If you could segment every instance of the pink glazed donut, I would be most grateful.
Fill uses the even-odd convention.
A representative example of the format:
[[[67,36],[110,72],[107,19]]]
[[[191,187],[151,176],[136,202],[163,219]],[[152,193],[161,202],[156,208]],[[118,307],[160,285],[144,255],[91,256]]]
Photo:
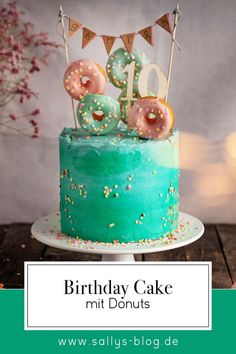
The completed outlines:
[[[143,97],[134,103],[129,113],[128,118],[128,122],[129,128],[133,129],[137,132],[140,137],[150,139],[154,139],[161,138],[167,135],[173,126],[174,122],[174,114],[172,108],[162,99],[159,97],[146,96],[148,97]]]
[[[69,95],[75,99],[78,100],[82,99],[87,93],[103,94],[105,92],[107,80],[104,70],[97,64],[91,60],[87,59],[81,59],[75,61],[70,64],[65,72],[64,77],[64,86]]]

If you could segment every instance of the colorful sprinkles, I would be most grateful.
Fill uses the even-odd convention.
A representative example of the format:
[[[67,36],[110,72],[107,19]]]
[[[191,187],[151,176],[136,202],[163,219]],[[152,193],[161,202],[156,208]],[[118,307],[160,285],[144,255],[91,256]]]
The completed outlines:
[[[134,86],[138,86],[138,79],[141,71],[145,64],[148,64],[150,61],[143,52],[137,49],[132,49],[132,53],[128,53],[124,48],[119,48],[114,52],[110,55],[107,63],[106,68],[107,75],[111,83],[116,87],[122,89],[126,89],[127,83],[127,72],[125,72],[125,67],[132,62],[135,62],[134,81]]]
[[[81,99],[77,109],[77,117],[79,122],[82,129],[93,135],[99,135],[106,134],[111,131],[115,129],[120,119],[120,107],[118,102],[111,97],[106,95],[90,94],[86,94],[86,96]]]
[[[63,169],[61,172],[61,178],[67,178],[71,182],[68,187],[68,189],[78,191],[80,197],[84,198],[88,198],[88,192],[86,188],[85,184],[78,184],[74,183],[74,178],[70,177],[69,169]],[[103,196],[107,199],[111,197],[115,199],[119,198],[120,196],[123,197],[122,190],[118,190],[119,186],[115,183],[112,187],[105,185],[103,188]],[[178,210],[177,206],[174,204],[167,209],[166,213],[166,217],[162,216],[161,219],[163,221],[162,225],[164,230],[166,227],[168,222],[172,224],[174,222],[173,220],[177,214]],[[173,182],[171,179],[168,189],[166,190],[166,194],[160,193],[158,195],[159,199],[164,197],[167,204],[170,197],[178,198],[176,187],[175,189],[173,186]],[[65,201],[68,206],[70,205],[68,204],[75,205],[75,202],[72,197],[67,194],[63,197]],[[142,225],[145,214],[143,211],[138,218],[133,222],[137,225]],[[73,217],[69,213],[69,208],[64,208],[66,218],[70,219]],[[131,183],[135,175],[129,175],[124,179]],[[124,191],[130,191],[132,188],[132,184],[127,184]],[[75,231],[75,221],[69,220],[72,225],[71,226],[72,231]],[[111,228],[115,226],[115,224],[111,223],[107,227]],[[158,172],[155,170],[149,170],[154,175]]]
[[[65,220],[67,227],[67,232],[75,237],[80,234],[81,226],[84,219],[79,217],[94,202],[95,198],[100,198],[104,210],[118,210],[123,204],[130,203],[132,196],[142,194],[145,189],[141,182],[143,176],[147,175],[150,180],[150,187],[153,191],[152,196],[154,202],[162,206],[155,209],[159,212],[156,215],[157,223],[164,234],[167,233],[177,223],[178,207],[178,181],[177,174],[173,173],[161,188],[158,187],[159,179],[163,178],[162,168],[157,164],[156,155],[152,154],[152,158],[145,156],[146,165],[145,174],[141,171],[137,171],[133,169],[126,169],[123,174],[113,178],[100,179],[92,186],[80,172],[77,176],[77,171],[65,163],[60,171],[62,193],[61,194],[61,209],[63,216],[63,223]],[[148,206],[142,204],[142,199],[140,203],[140,208],[136,209],[134,213],[128,213],[127,224],[129,224],[131,229],[136,231],[142,234],[142,230],[147,230],[149,226],[153,221],[153,210],[149,210]],[[119,230],[123,222],[121,218],[111,213],[110,217],[106,219],[105,216],[103,225],[109,234],[109,238],[113,235],[114,231]],[[85,147],[91,143],[84,140],[91,137],[83,133],[78,134],[75,130],[65,131],[62,136],[66,143],[75,140],[76,144],[82,142]],[[115,144],[121,139],[123,142],[123,135],[125,138],[127,133],[122,134],[115,132],[111,136],[110,141]],[[99,142],[101,137],[93,137],[93,144]],[[138,138],[141,145],[150,143],[147,141],[142,141]],[[124,234],[123,239],[129,239],[128,235]],[[106,136],[101,141],[106,143]],[[172,140],[164,144],[172,144]],[[102,235],[98,235],[100,240]],[[132,140],[131,134],[130,139]]]
[[[112,242],[93,242],[88,240],[84,240],[78,237],[76,238],[69,237],[66,235],[60,232],[60,224],[59,213],[56,214],[52,214],[45,218],[39,220],[36,224],[37,224],[34,229],[34,233],[40,233],[40,235],[44,235],[49,240],[56,240],[61,242],[74,248],[77,248],[85,250],[96,250],[113,249],[117,248],[121,249],[129,248],[133,249],[142,248],[149,248],[167,246],[171,244],[177,244],[196,236],[196,233],[200,230],[200,226],[195,226],[198,225],[194,222],[189,221],[187,215],[181,214],[179,218],[178,228],[174,232],[165,234],[163,237],[155,239],[143,239],[136,242],[120,243],[119,240],[115,240]],[[115,223],[111,223],[111,227],[115,227]]]
[[[77,100],[81,100],[85,95],[89,93],[93,93],[104,94],[107,84],[105,74],[97,64],[91,60],[87,59],[80,59],[71,63],[66,70],[64,76],[64,86],[68,94],[72,97]]]

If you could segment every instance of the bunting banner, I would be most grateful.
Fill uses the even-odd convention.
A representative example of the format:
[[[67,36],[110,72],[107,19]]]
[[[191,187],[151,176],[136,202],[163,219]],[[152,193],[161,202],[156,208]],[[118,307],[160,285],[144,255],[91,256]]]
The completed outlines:
[[[116,39],[117,38],[113,36],[103,35],[102,34],[102,38],[108,55],[109,55],[114,44]]]
[[[85,27],[83,27],[82,42],[82,49],[86,47],[90,41],[91,42],[97,35],[97,34],[91,30]]]
[[[75,20],[71,18],[69,18],[68,32],[68,36],[69,38],[73,36],[82,26],[82,24],[76,20]]]
[[[120,37],[127,51],[130,53],[132,50],[134,38],[135,33],[127,33],[129,34],[124,34],[120,35]]]
[[[163,28],[171,34],[172,34],[173,31],[172,28],[169,17],[169,14],[168,13],[166,14],[157,20],[156,23],[157,24]]]
[[[147,27],[143,29],[138,32],[151,46],[154,46],[153,33],[152,26],[148,26],[150,27]]]
[[[149,45],[154,46],[154,42],[153,27],[156,25],[160,26],[172,35],[173,35],[173,27],[170,20],[170,15],[171,14],[167,13],[155,21],[155,23],[136,32],[122,34],[118,36],[108,35],[100,35],[90,29],[86,27],[78,21],[69,17],[66,17],[69,19],[68,28],[68,36],[69,38],[76,34],[82,28],[82,49],[86,47],[93,39],[97,37],[101,37],[107,53],[109,55],[115,43],[116,39],[121,39],[127,51],[130,53],[132,50],[135,36],[139,35],[147,41]]]

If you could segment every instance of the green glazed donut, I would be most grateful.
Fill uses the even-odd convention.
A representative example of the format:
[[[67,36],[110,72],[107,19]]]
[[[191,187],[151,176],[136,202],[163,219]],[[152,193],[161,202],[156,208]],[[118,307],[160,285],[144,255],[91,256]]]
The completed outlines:
[[[121,119],[123,122],[127,124],[128,110],[128,103],[126,100],[122,100],[123,97],[126,97],[126,90],[123,90],[118,98],[119,104],[120,102],[120,107]],[[140,97],[138,89],[138,87],[134,87],[133,96],[135,98],[139,99]],[[149,96],[156,96],[153,92],[149,90],[148,93]]]
[[[114,52],[110,55],[106,67],[106,71],[109,79],[112,84],[116,87],[122,89],[126,88],[127,82],[127,73],[123,71],[127,65],[134,61],[135,61],[134,83],[134,87],[138,85],[138,79],[141,71],[144,66],[150,62],[146,56],[141,50],[135,49],[130,53],[123,48],[119,48]]]
[[[77,117],[80,125],[82,129],[93,135],[102,135],[106,134],[114,129],[117,125],[120,119],[120,110],[119,103],[111,97],[106,95],[94,94],[86,94],[80,102],[77,109]]]

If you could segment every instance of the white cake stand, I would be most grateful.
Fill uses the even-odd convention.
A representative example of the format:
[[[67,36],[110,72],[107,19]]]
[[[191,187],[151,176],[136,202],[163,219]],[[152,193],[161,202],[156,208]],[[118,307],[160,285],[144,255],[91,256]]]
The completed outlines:
[[[185,246],[199,239],[204,234],[204,227],[201,221],[190,215],[180,212],[179,215],[179,222],[177,230],[170,234],[154,240],[143,240],[139,242],[119,243],[113,243],[95,242],[79,239],[75,239],[68,237],[61,233],[60,226],[60,213],[53,213],[36,221],[31,228],[32,236],[42,243],[52,247],[70,251],[86,253],[102,254],[102,261],[135,262],[134,254],[138,254],[165,251]]]

